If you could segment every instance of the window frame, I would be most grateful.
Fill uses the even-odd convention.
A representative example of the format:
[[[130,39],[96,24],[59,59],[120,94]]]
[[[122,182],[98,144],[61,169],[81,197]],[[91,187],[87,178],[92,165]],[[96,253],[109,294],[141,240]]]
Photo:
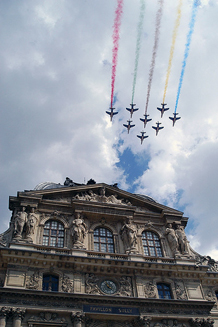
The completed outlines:
[[[164,257],[163,251],[159,235],[156,232],[148,230],[144,230],[142,233],[142,240],[143,254],[147,257],[157,257],[161,258]],[[147,233],[151,233],[152,237],[150,239],[149,237],[147,234]],[[151,251],[152,248],[155,254],[154,255]],[[159,243],[159,245],[158,245],[154,243]],[[155,238],[156,236],[156,240]],[[152,245],[151,243],[152,241]],[[161,256],[160,254],[161,252]]]
[[[93,238],[94,250],[95,252],[108,253],[115,253],[115,248],[114,235],[112,231],[109,228],[100,226],[101,227],[96,227],[93,232]],[[104,230],[105,232],[105,236],[104,233],[100,233]],[[98,235],[94,234],[98,231]],[[103,239],[105,239],[105,242],[103,242]],[[106,250],[103,249],[104,246]],[[98,246],[98,248],[95,247]],[[110,249],[111,246],[111,251]],[[98,241],[97,239],[98,237]]]
[[[45,273],[43,274],[42,285],[42,289],[43,291],[52,292],[58,292],[59,290],[59,280],[60,280],[59,276],[55,274]],[[45,277],[46,278],[49,277],[49,280],[47,281],[45,281]],[[48,284],[48,289],[46,289],[45,284]],[[53,289],[54,288],[56,289]]]
[[[173,299],[173,294],[172,289],[170,284],[161,282],[159,282],[155,285],[157,285],[157,290],[159,299],[165,299],[163,300],[169,299],[167,300]],[[163,296],[162,297],[160,293],[161,292],[163,292]],[[167,294],[171,296],[170,297],[166,296]],[[161,289],[158,287],[161,286]],[[160,289],[160,292],[159,291]]]
[[[46,221],[43,227],[42,244],[44,246],[55,247],[60,248],[64,248],[65,238],[65,228],[63,223],[58,220],[52,219],[50,219]],[[57,224],[57,228],[51,228],[55,226],[53,225],[52,227],[52,224]],[[49,228],[45,228],[48,226],[45,226],[49,224]],[[53,243],[55,239],[55,244],[53,244]],[[48,233],[44,232],[47,231],[48,231]]]

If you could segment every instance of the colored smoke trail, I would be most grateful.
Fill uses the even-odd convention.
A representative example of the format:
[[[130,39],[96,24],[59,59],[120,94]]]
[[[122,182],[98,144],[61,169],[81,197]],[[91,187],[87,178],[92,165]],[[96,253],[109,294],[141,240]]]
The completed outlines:
[[[113,41],[112,60],[112,68],[111,87],[111,107],[113,106],[114,88],[116,73],[117,62],[119,43],[119,31],[121,23],[121,19],[123,6],[123,0],[117,0],[117,7],[115,13],[115,18],[113,28]]]
[[[182,1],[184,0],[180,0],[178,6],[177,13],[177,17],[175,22],[174,31],[173,29],[172,43],[170,51],[169,63],[168,64],[167,73],[166,77],[164,93],[163,98],[163,103],[165,103],[166,92],[167,90],[170,73],[172,64],[172,61],[174,53],[176,39],[179,26],[180,25],[181,13]]]
[[[192,35],[194,30],[194,26],[196,18],[197,10],[199,2],[199,0],[194,0],[193,3],[191,18],[189,25],[189,30],[187,36],[187,41],[185,47],[184,58],[182,63],[182,67],[180,77],[179,84],[178,88],[176,101],[175,108],[174,112],[176,113],[177,108],[182,85],[185,69],[189,52],[191,40]]]
[[[155,35],[155,39],[152,53],[152,57],[149,74],[148,88],[147,93],[147,97],[145,109],[145,114],[147,114],[147,110],[150,96],[151,85],[152,83],[153,75],[155,64],[156,55],[159,41],[160,27],[161,20],[163,8],[163,4],[164,0],[159,0],[159,8],[156,15],[156,20]]]
[[[141,0],[141,3],[139,20],[137,32],[137,38],[135,54],[135,60],[134,75],[132,93],[132,103],[133,103],[135,91],[136,81],[137,77],[138,67],[139,56],[141,44],[141,38],[143,27],[143,23],[145,11],[145,0]]]

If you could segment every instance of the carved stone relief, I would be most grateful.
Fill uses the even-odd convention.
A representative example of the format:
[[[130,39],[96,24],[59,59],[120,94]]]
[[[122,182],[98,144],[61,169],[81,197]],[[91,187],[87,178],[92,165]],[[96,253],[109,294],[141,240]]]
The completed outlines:
[[[118,279],[119,278],[113,278],[114,283],[116,283],[117,287],[118,287],[116,292],[112,294],[119,296],[133,296],[132,285],[131,277],[125,276],[123,276]],[[91,273],[87,273],[86,275],[85,284],[85,292],[89,294],[104,294],[101,290],[99,286],[102,281],[102,276],[95,276],[97,275]]]
[[[145,298],[156,298],[157,290],[156,284],[151,280],[152,281],[147,282],[144,287],[144,290]]]
[[[69,278],[70,277],[64,274],[63,276],[62,283],[62,290],[63,292],[72,293],[74,291],[73,284],[72,280]]]
[[[132,287],[131,278],[129,277],[122,276],[119,280],[120,288],[117,294],[115,295],[126,296],[130,296],[134,295],[132,293]]]
[[[216,295],[214,291],[213,287],[209,287],[206,289],[204,289],[205,299],[209,301],[216,301],[217,297],[216,299]]]
[[[188,297],[187,296],[184,285],[183,281],[176,281],[175,283],[175,287],[176,295],[177,299],[182,300],[187,300]]]
[[[37,315],[34,315],[29,318],[28,320],[28,324],[30,327],[34,325],[34,322],[41,323],[42,323],[43,326],[43,323],[53,324],[57,323],[60,325],[61,323],[61,326],[66,327],[67,325],[66,319],[62,317],[58,317],[60,316],[56,313],[48,312],[41,312]]]
[[[89,294],[99,294],[101,293],[99,288],[98,286],[99,278],[97,277],[93,274],[91,274],[87,273],[86,275],[85,286],[85,292]]]
[[[192,327],[213,327],[214,324],[214,320],[209,318],[207,319],[202,318],[202,319],[197,318],[193,318],[189,320],[189,322],[191,326]]]
[[[39,288],[39,274],[38,272],[34,272],[29,278],[29,279],[26,285],[26,288],[31,289],[38,290]]]
[[[115,204],[127,205],[130,206],[131,204],[128,200],[120,199],[118,198],[117,194],[113,194],[109,196],[106,196],[105,193],[105,188],[102,188],[100,191],[100,195],[97,194],[90,190],[86,192],[77,193],[72,199],[73,200],[81,200],[86,201],[99,202]]]

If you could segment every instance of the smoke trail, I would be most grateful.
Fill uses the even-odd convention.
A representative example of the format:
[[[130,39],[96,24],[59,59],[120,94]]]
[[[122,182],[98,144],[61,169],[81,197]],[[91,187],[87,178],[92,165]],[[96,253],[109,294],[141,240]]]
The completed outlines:
[[[194,0],[193,3],[191,18],[189,25],[189,31],[187,37],[187,41],[185,47],[184,58],[182,63],[182,67],[180,77],[179,84],[178,88],[176,101],[175,108],[174,112],[176,113],[177,108],[182,85],[185,69],[189,52],[191,40],[192,35],[194,30],[194,26],[196,18],[197,10],[199,4],[199,0]]]
[[[132,93],[132,103],[133,103],[135,91],[136,82],[138,69],[138,65],[139,57],[141,42],[141,37],[143,28],[143,24],[145,9],[145,0],[141,0],[140,14],[139,19],[137,35],[136,49],[135,52],[135,60],[134,75]]]
[[[172,43],[170,51],[169,63],[168,64],[167,73],[166,77],[164,93],[163,98],[163,104],[165,101],[166,93],[168,85],[169,78],[172,64],[172,62],[174,51],[176,39],[179,25],[180,25],[181,14],[182,0],[180,0],[178,6],[177,13],[177,17],[175,22],[174,31],[173,29]]]
[[[158,46],[160,30],[160,26],[163,8],[163,4],[164,0],[159,0],[159,8],[156,15],[155,39],[152,53],[152,57],[149,74],[148,88],[147,91],[147,97],[145,109],[145,114],[147,114],[147,110],[150,96],[151,85],[152,83],[153,75],[155,64],[156,54]]]
[[[114,87],[116,74],[117,61],[119,42],[119,30],[121,23],[121,19],[123,4],[123,0],[117,0],[117,7],[115,13],[115,18],[113,28],[113,41],[112,60],[112,68],[111,87],[111,108],[113,104],[114,91]]]

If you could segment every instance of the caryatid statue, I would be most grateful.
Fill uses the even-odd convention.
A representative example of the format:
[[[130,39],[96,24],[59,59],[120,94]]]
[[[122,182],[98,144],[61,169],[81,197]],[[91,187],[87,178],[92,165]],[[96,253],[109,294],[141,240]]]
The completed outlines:
[[[25,211],[25,207],[22,207],[21,211],[18,211],[14,218],[14,239],[20,240],[21,238],[22,240],[22,234],[24,230],[24,227],[27,221],[27,213]]]
[[[178,225],[176,231],[175,230],[177,237],[179,246],[179,250],[180,250],[182,254],[188,254],[188,243],[184,229],[184,227],[180,225]]]
[[[83,218],[82,217],[81,213],[77,212],[76,214],[75,212],[75,217],[72,223],[72,233],[73,247],[76,248],[84,248],[84,240],[87,230],[87,226],[85,223]]]
[[[32,235],[34,234],[35,228],[37,222],[37,218],[34,212],[34,208],[31,208],[31,212],[29,214],[27,218],[26,227],[26,239],[31,242],[32,242]]]
[[[130,253],[134,253],[138,252],[136,247],[137,243],[137,229],[135,225],[134,223],[133,225],[132,219],[129,217],[127,217],[125,222],[120,231],[121,237],[126,247],[126,252]]]
[[[175,230],[173,228],[171,223],[169,223],[167,228],[166,229],[165,233],[167,236],[168,241],[173,254],[174,255],[179,253],[178,248],[179,246],[177,236]]]

